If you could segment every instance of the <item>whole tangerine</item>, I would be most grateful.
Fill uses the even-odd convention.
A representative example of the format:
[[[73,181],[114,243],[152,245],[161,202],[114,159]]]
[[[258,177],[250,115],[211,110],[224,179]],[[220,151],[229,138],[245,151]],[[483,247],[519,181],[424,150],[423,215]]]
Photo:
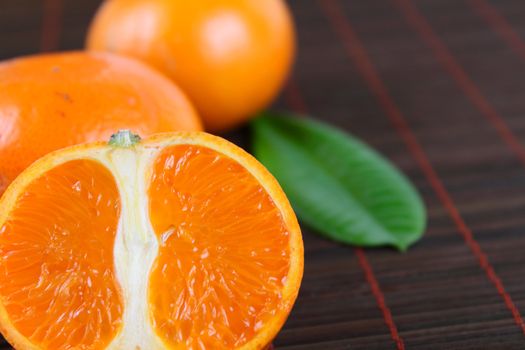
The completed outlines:
[[[191,103],[180,89],[168,79],[144,64],[135,60],[107,53],[92,53],[69,52],[57,54],[38,55],[11,60],[0,63],[0,195],[15,177],[35,160],[52,151],[74,144],[106,139],[117,129],[130,129],[143,135],[180,130],[197,131],[202,129],[200,119]]]
[[[287,6],[283,0],[225,0],[203,1],[173,0],[108,0],[101,7],[91,25],[86,46],[92,50],[103,50],[136,57],[152,65],[174,80],[187,93],[199,112],[207,129],[214,131],[224,131],[240,124],[271,103],[279,92],[290,70],[295,52],[295,35],[293,21]]]

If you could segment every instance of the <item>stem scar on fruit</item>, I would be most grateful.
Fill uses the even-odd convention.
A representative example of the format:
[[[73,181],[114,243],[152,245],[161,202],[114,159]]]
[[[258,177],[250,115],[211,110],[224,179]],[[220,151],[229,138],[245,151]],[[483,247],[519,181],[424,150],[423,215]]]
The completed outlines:
[[[110,139],[108,143],[111,147],[112,146],[124,148],[128,148],[132,147],[137,144],[141,141],[141,137],[137,134],[132,133],[130,129],[123,129],[112,135],[111,135]]]

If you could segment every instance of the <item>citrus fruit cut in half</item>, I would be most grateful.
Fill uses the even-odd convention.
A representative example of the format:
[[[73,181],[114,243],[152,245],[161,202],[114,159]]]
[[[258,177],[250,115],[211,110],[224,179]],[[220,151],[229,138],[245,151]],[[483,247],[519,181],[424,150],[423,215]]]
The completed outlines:
[[[303,247],[299,226],[287,199],[274,178],[256,160],[236,146],[220,138],[199,132],[161,133],[143,141],[128,132],[118,132],[109,143],[95,143],[59,150],[40,159],[22,173],[9,187],[0,201],[0,327],[6,339],[18,349],[262,349],[268,345],[282,326],[296,298],[303,272]]]

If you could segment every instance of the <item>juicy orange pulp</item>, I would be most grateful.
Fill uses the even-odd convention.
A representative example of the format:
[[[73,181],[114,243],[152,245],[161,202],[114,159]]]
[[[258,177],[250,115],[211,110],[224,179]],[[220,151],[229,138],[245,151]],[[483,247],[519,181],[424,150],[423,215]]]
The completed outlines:
[[[167,348],[196,349],[236,348],[247,343],[281,309],[289,309],[292,305],[282,303],[282,292],[290,266],[290,236],[280,211],[270,196],[253,175],[232,159],[211,149],[195,145],[178,145],[165,148],[153,161],[147,194],[150,223],[158,241],[158,254],[149,273],[148,291],[149,315],[152,328]],[[32,181],[18,199],[7,220],[0,228],[0,297],[12,324],[20,334],[40,349],[105,349],[121,330],[126,305],[115,268],[114,243],[118,234],[121,209],[119,190],[113,175],[96,160],[72,160],[56,167]]]
[[[113,265],[113,249],[120,209],[119,194],[111,173],[99,164],[88,160],[77,160],[60,165],[32,182],[18,200],[10,218],[0,229],[0,294],[11,321],[21,334],[45,349],[65,349],[76,348],[82,345],[95,349],[102,348],[108,344],[120,327],[123,304]]]
[[[268,194],[247,170],[230,159],[218,156],[216,152],[197,146],[173,146],[164,150],[155,162],[154,174],[149,191],[151,221],[160,243],[159,254],[152,270],[149,289],[155,327],[164,340],[171,344],[184,344],[191,349],[213,349],[225,346],[232,348],[245,344],[273,313],[280,300],[280,294],[289,268],[288,233],[278,210]]]

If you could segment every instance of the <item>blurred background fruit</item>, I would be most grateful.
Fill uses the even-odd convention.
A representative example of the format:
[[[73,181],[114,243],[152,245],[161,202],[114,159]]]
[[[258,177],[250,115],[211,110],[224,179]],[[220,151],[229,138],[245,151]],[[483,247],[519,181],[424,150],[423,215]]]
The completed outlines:
[[[172,0],[109,0],[102,5],[90,28],[87,43],[88,49],[110,51],[139,58],[165,73],[187,92],[203,119],[207,130],[222,131],[232,128],[255,114],[273,101],[286,79],[292,64],[295,51],[295,36],[293,22],[286,4],[281,0],[226,0],[204,1]]]
[[[201,123],[193,106],[179,88],[160,74],[138,61],[106,53],[89,53],[71,52],[28,57],[2,62],[0,66],[0,154],[0,195],[18,174],[35,160],[51,151],[70,145],[91,141],[107,139],[116,129],[130,129],[142,135],[179,130],[201,130]]]

